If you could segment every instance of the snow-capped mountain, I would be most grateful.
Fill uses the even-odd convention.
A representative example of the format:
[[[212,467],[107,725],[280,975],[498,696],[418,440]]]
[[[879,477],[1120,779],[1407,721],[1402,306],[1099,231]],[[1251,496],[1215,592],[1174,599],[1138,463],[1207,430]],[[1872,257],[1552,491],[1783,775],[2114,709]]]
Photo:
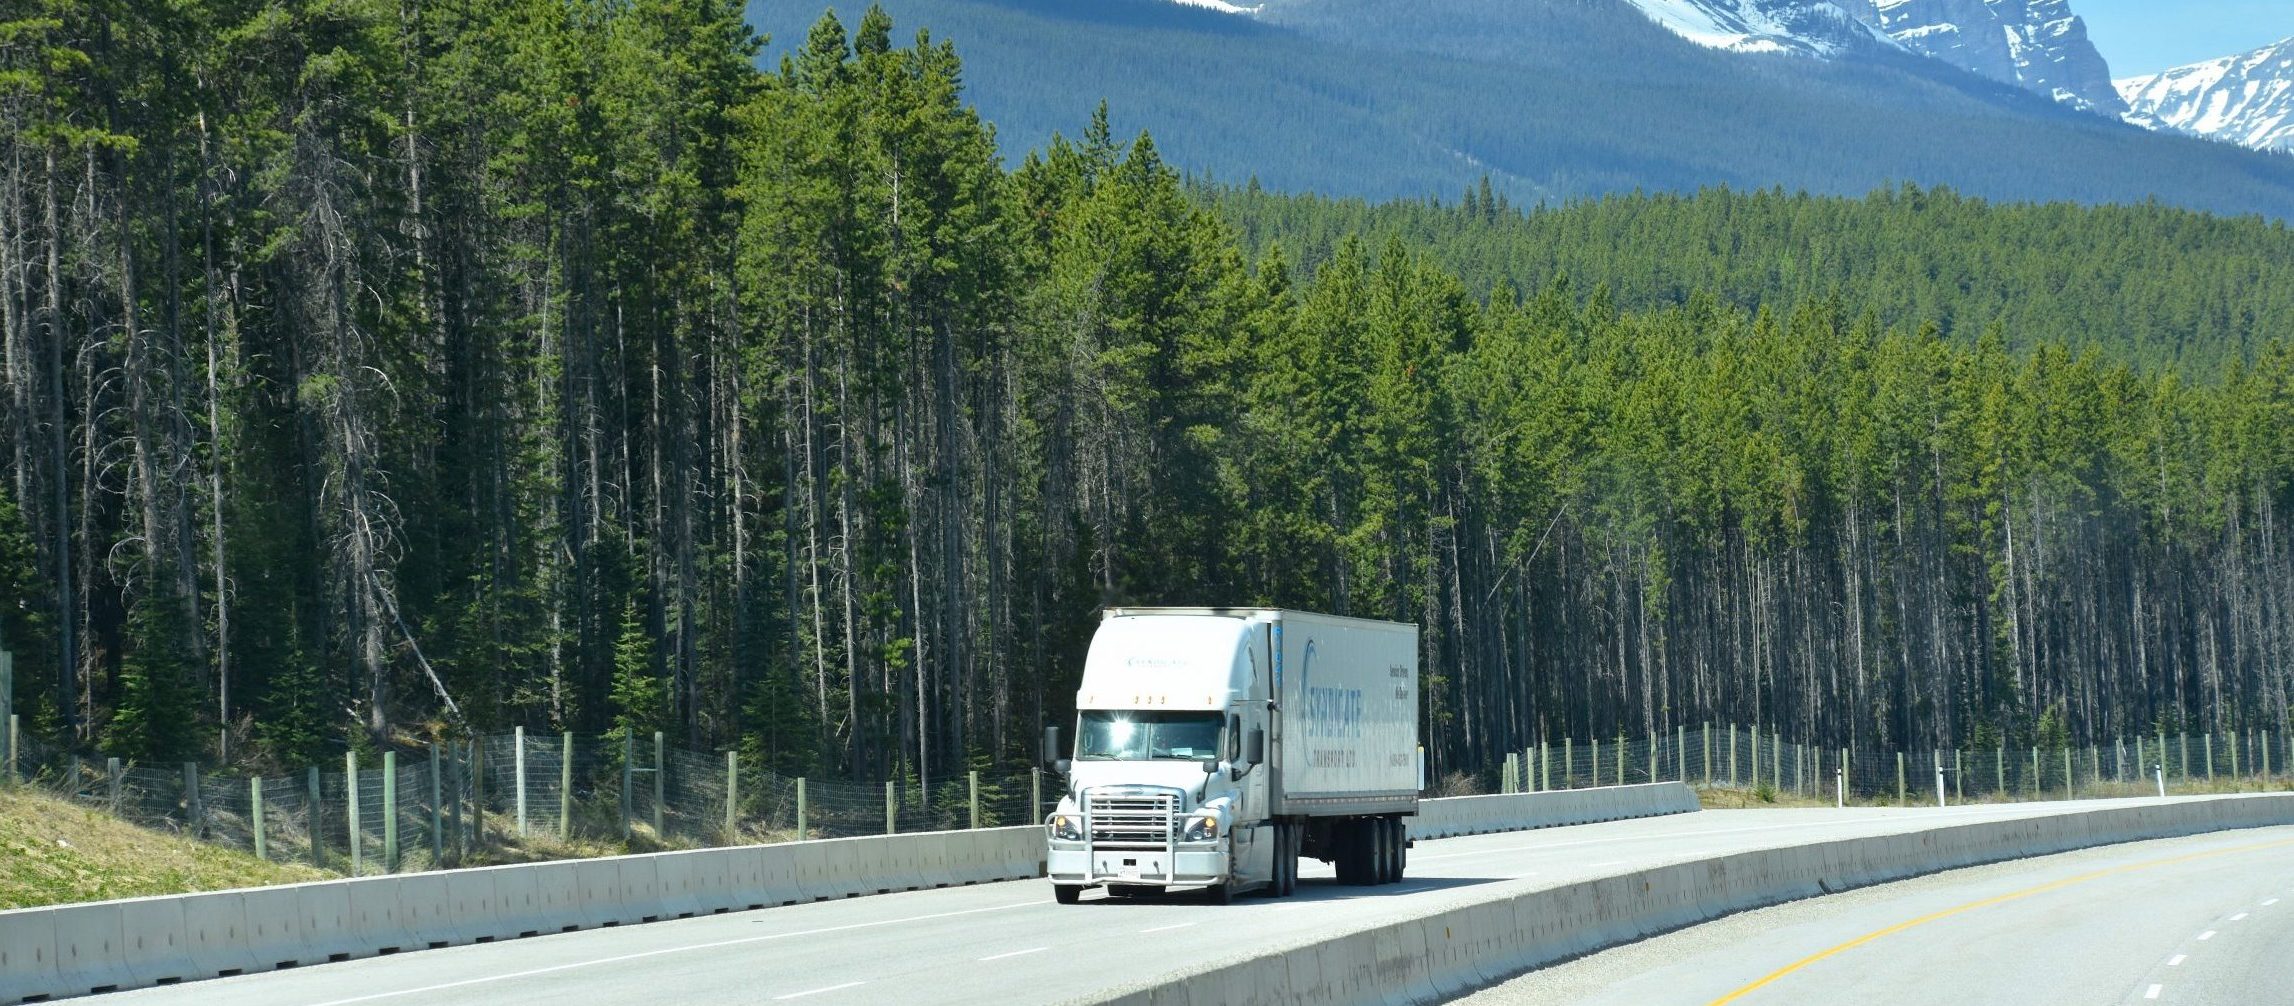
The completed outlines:
[[[1803,0],[1629,0],[1648,17],[1689,41],[1711,48],[1743,53],[1786,53],[1830,58],[1861,44],[1888,43],[1886,38],[1839,3]],[[1847,0],[1846,7],[1867,7],[1870,0]]]
[[[2016,85],[2079,109],[2114,116],[2127,110],[2111,79],[2107,63],[2089,38],[2084,21],[2071,10],[2068,0],[1860,0],[1858,13],[1869,17],[1891,37],[1904,46],[1991,79]]]
[[[2294,151],[2294,37],[2257,50],[2116,82],[2130,109],[2130,122],[2231,142],[2254,148]]]
[[[2083,21],[2071,11],[2067,0],[1627,0],[1651,19],[1698,44],[1729,51],[1787,53],[1833,58],[1864,40],[1875,38],[1998,81],[2029,89],[2075,108],[2115,116],[2126,111],[2103,58],[2090,41]]]

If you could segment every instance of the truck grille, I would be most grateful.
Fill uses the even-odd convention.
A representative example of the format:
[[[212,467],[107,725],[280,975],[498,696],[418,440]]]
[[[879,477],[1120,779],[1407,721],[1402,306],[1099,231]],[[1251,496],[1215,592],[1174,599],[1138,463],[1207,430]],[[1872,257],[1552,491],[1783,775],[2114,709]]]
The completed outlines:
[[[1175,793],[1161,792],[1118,791],[1103,793],[1095,791],[1088,795],[1086,807],[1092,845],[1102,848],[1163,848],[1174,842],[1179,798]]]

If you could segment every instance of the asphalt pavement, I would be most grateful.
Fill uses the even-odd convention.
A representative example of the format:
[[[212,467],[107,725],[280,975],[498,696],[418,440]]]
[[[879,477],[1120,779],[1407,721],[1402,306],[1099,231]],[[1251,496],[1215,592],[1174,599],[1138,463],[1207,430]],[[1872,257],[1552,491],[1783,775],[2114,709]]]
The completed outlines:
[[[2294,1003],[2294,826],[2124,844],[1960,870],[1747,912],[1549,967],[1460,1000],[1469,1006],[1701,1004],[1743,1006],[1814,1004],[2089,1006],[2112,1003],[2278,1006]]]

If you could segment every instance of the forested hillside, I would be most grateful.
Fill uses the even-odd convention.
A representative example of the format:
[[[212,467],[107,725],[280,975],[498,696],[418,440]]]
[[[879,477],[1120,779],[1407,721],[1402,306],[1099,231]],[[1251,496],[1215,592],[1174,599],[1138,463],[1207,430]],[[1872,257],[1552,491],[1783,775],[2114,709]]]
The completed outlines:
[[[1423,627],[1426,725],[1436,768],[1477,767],[1536,736],[1606,736],[1716,718],[1859,747],[2121,734],[2151,727],[2284,728],[2294,651],[2294,353],[2258,320],[2248,362],[2189,375],[2023,335],[1945,339],[1921,313],[1968,302],[1954,273],[1907,277],[1887,323],[1868,321],[1853,273],[1835,291],[1781,284],[1750,314],[1729,271],[1679,305],[1624,309],[1597,269],[1493,293],[1420,239],[1335,240],[1308,272],[1198,201],[1145,135],[1121,141],[1106,120],[1032,155],[1004,150],[964,101],[956,52],[880,15],[819,23],[769,72],[735,0],[485,0],[438,7],[365,0],[43,1],[0,28],[0,338],[5,347],[0,624],[40,730],[136,758],[190,757],[229,731],[235,756],[297,765],[351,745],[456,728],[669,729],[682,746],[739,746],[778,771],[941,777],[975,763],[1028,761],[1041,724],[1063,719],[1102,603],[1272,603],[1415,621]],[[2221,267],[2254,233],[2200,221],[2159,230],[2151,258],[2219,270],[2220,309],[2275,318],[2277,264]],[[1952,219],[2001,234],[2026,212],[1961,204]],[[2065,227],[2109,230],[2121,216],[2064,208]],[[1819,205],[1851,230],[1879,202]],[[1618,290],[1654,270],[1619,251]]]
[[[2150,203],[2086,208],[2064,203],[1998,205],[1952,192],[1903,186],[1853,200],[1781,192],[1708,189],[1692,194],[1636,193],[1535,208],[1518,207],[1486,183],[1448,199],[1382,202],[1271,193],[1256,186],[1197,186],[1199,198],[1239,230],[1247,256],[1281,243],[1302,268],[1313,268],[1349,239],[1398,240],[1426,252],[1479,293],[1502,285],[1535,290],[1566,276],[1606,285],[1617,304],[1632,310],[1679,305],[1701,290],[1747,310],[1822,301],[1891,326],[1934,324],[1966,344],[1996,325],[2015,350],[2051,342],[2104,349],[2115,359],[2213,377],[2271,341],[2294,337],[2294,234],[2282,221],[2219,217]]]

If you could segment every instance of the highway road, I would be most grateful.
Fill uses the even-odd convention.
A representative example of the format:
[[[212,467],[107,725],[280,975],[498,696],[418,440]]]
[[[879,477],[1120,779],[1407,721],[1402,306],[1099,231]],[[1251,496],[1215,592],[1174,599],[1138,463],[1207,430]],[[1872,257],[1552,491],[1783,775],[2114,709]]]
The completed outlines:
[[[1748,912],[1552,966],[1460,1000],[1470,1006],[1573,1004],[1703,1004],[1745,1006],[1810,1003],[1927,1004],[2013,1003],[2025,1006],[2120,1003],[2242,1006],[2294,1003],[2294,828],[2279,827],[2126,844],[1961,870]]]
[[[1709,811],[1683,816],[1423,842],[1411,854],[1409,877],[1401,884],[1375,888],[1340,887],[1325,868],[1307,864],[1297,897],[1280,900],[1252,897],[1224,907],[1182,895],[1143,901],[1110,900],[1094,892],[1076,906],[1056,906],[1047,881],[1025,881],[912,892],[419,952],[130,992],[106,998],[126,1004],[231,1002],[235,1004],[598,1003],[1037,1003],[1095,999],[1152,984],[1154,979],[1448,908],[1598,877],[1747,850],[2111,806],[2111,801],[1938,809]]]

